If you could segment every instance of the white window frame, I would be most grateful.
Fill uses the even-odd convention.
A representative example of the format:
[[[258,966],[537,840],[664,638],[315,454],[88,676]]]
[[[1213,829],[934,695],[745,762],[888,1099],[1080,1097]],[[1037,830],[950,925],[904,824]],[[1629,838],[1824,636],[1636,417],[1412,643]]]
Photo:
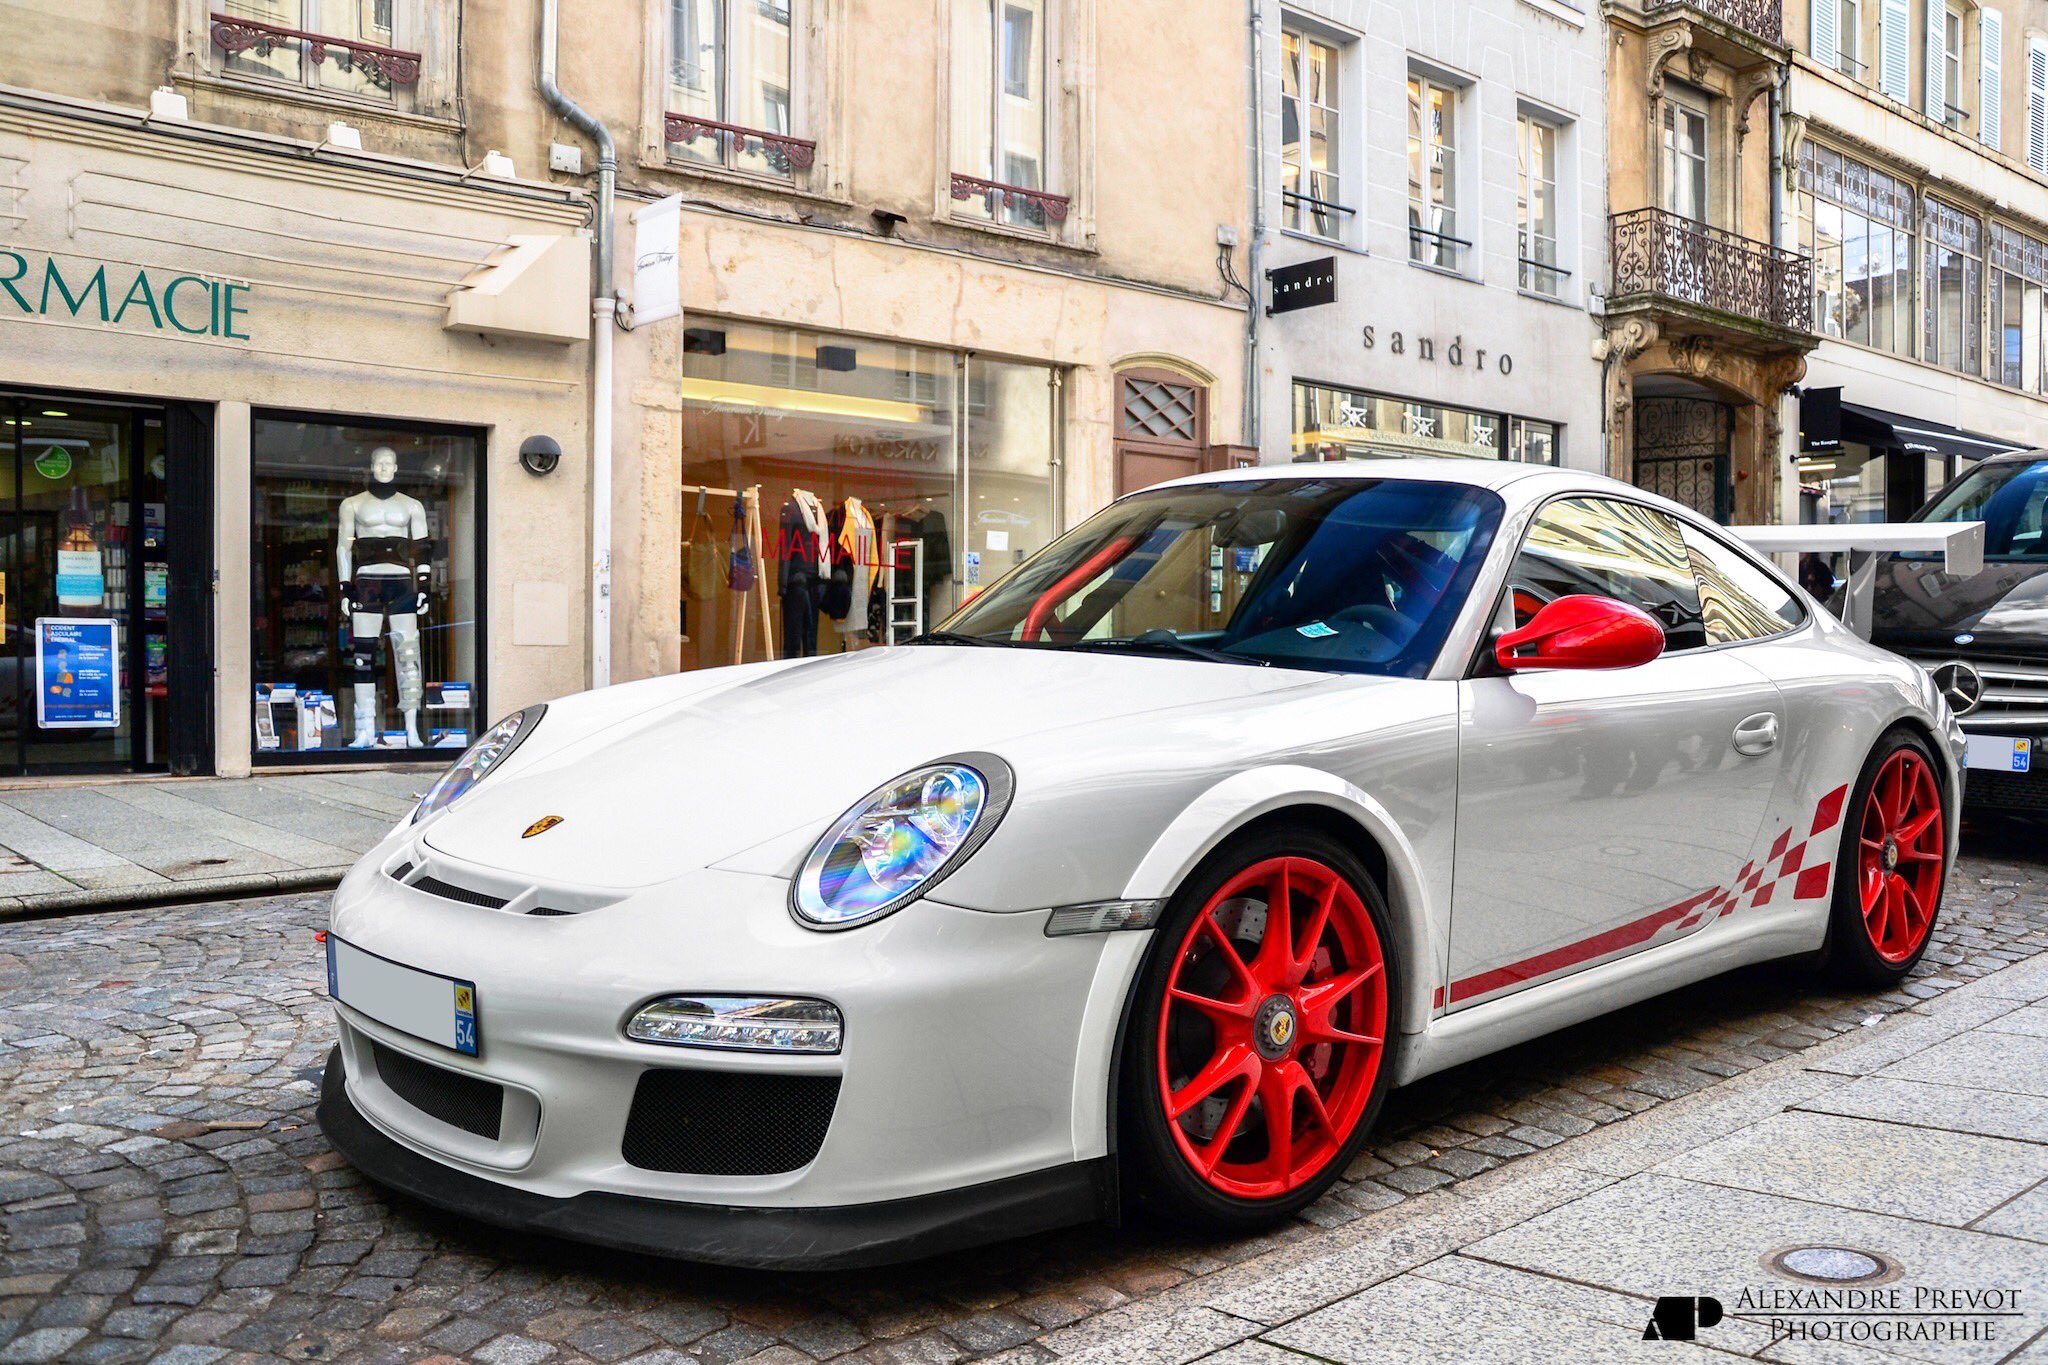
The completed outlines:
[[[1360,217],[1357,205],[1344,202],[1344,187],[1363,185],[1362,177],[1354,176],[1352,144],[1358,139],[1350,120],[1357,105],[1351,86],[1357,60],[1356,39],[1284,11],[1279,56],[1282,68],[1274,86],[1278,94],[1282,133],[1278,141],[1283,173],[1277,182],[1281,196],[1280,220],[1285,231],[1341,244],[1355,243]],[[1336,197],[1321,205],[1286,199],[1285,169],[1289,164],[1284,137],[1286,95],[1285,74],[1287,37],[1294,37],[1300,45],[1297,88],[1307,92],[1308,44],[1313,43],[1330,51],[1333,64],[1329,90],[1337,102],[1318,106],[1332,114],[1332,158],[1328,174],[1334,182]],[[1305,159],[1299,164],[1301,183],[1308,183],[1309,167]],[[1302,148],[1306,149],[1306,117],[1301,120]],[[1327,230],[1314,224],[1317,217],[1328,217]],[[1309,106],[1304,97],[1304,116]]]
[[[1559,301],[1570,300],[1574,274],[1567,263],[1571,260],[1569,245],[1573,217],[1568,199],[1567,179],[1562,170],[1572,144],[1572,122],[1541,108],[1524,104],[1517,112],[1517,283],[1521,292]],[[1550,243],[1555,264],[1545,268],[1533,262],[1524,247],[1530,184],[1527,129],[1535,125],[1548,131],[1552,160],[1547,188],[1554,219]]]
[[[1963,8],[1953,3],[1944,6],[1942,66],[1943,78],[1943,107],[1936,117],[1950,128],[1959,128],[1969,117],[1966,107],[1961,103],[1964,93],[1964,58],[1967,39],[1967,14]]]
[[[1705,225],[1714,223],[1713,133],[1714,109],[1706,97],[1679,92],[1674,86],[1667,84],[1658,118],[1659,205],[1666,211]],[[1677,205],[1675,172],[1680,159],[1696,170],[1698,215],[1690,218]],[[1697,119],[1700,127],[1699,153],[1696,157],[1680,150],[1677,119],[1682,116]]]
[[[1411,264],[1465,276],[1475,276],[1480,256],[1477,238],[1462,236],[1459,227],[1467,216],[1469,151],[1466,125],[1473,86],[1469,81],[1420,63],[1410,63],[1407,84],[1415,90],[1404,110],[1404,144],[1409,152],[1410,182],[1407,188],[1407,257]],[[1448,116],[1441,140],[1405,136],[1405,129],[1413,110],[1427,110],[1433,90],[1445,94]],[[1442,200],[1430,198],[1429,176],[1425,173],[1418,186],[1412,174],[1414,143],[1419,141],[1424,149],[1437,148],[1449,161]],[[1470,216],[1477,218],[1476,204]],[[1418,231],[1417,217],[1424,219]]]
[[[1864,24],[1864,0],[1838,0],[1836,69],[1861,84],[1869,85],[1869,67],[1864,58],[1863,30]]]
[[[281,101],[338,109],[406,123],[426,122],[451,127],[460,125],[456,55],[452,42],[438,40],[459,31],[462,0],[393,0],[393,39],[387,46],[420,53],[420,80],[409,86],[395,87],[390,98],[364,96],[319,85],[311,80],[312,66],[302,56],[301,79],[293,81],[227,69],[227,55],[212,41],[212,13],[234,13],[225,0],[177,0],[184,55],[173,70],[174,84],[214,86]],[[296,25],[309,32],[318,32],[318,0],[305,0],[313,9],[313,22]]]

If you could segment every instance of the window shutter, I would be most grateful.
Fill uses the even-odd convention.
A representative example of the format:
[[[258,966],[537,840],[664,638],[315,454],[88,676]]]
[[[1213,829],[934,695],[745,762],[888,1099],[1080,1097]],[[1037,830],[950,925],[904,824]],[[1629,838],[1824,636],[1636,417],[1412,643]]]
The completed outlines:
[[[1816,62],[1832,71],[1840,66],[1840,47],[1838,26],[1840,0],[1811,0],[1810,35],[1810,54]]]
[[[2027,162],[2035,171],[2048,172],[2048,44],[2038,38],[2030,38],[2028,45],[2027,148]]]
[[[1910,0],[1883,0],[1880,15],[1880,89],[1889,97],[1902,103],[1910,102]]]
[[[1924,109],[1927,115],[1938,122],[1946,121],[1945,59],[1945,22],[1947,10],[1944,0],[1928,0],[1925,61]]]
[[[2002,133],[2002,16],[1997,9],[1983,8],[1980,12],[1980,52],[1979,133],[1981,142],[1994,150],[1999,147]]]

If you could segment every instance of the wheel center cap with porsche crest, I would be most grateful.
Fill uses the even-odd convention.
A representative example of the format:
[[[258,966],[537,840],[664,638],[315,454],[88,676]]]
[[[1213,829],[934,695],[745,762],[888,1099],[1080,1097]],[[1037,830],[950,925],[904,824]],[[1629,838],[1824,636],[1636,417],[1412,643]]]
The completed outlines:
[[[1884,869],[1888,872],[1895,870],[1900,860],[1900,849],[1896,838],[1887,837],[1882,848],[1882,862]]]
[[[1275,995],[1267,999],[1258,1010],[1252,1031],[1255,1045],[1262,1056],[1269,1060],[1275,1060],[1285,1056],[1294,1044],[1298,1030],[1298,1017],[1293,1002],[1284,996]]]
[[[1954,714],[1960,716],[1968,714],[1976,709],[1982,700],[1984,685],[1980,674],[1968,663],[1955,661],[1940,665],[1932,671],[1933,680]]]

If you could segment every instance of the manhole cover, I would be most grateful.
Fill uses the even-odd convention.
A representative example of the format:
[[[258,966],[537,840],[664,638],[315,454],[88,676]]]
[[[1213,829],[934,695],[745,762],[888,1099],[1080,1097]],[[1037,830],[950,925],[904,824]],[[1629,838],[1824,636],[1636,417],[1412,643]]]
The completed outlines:
[[[1866,1283],[1892,1277],[1897,1270],[1885,1257],[1873,1252],[1840,1246],[1802,1246],[1788,1249],[1767,1258],[1766,1265],[1778,1273],[1809,1282],[1837,1283]]]

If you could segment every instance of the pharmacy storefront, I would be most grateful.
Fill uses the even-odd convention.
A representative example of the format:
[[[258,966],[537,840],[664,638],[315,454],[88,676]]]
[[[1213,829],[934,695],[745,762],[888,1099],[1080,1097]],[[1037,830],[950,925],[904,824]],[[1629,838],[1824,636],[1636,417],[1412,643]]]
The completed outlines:
[[[558,270],[546,243],[587,264],[577,206],[537,186],[471,186],[249,152],[230,169],[202,138],[97,128],[89,140],[57,113],[0,111],[0,151],[19,161],[16,216],[0,220],[0,775],[238,772],[284,764],[442,763],[501,710],[579,687],[586,662],[574,622],[586,549],[582,297],[507,324],[465,294],[518,301],[520,287],[469,289],[492,269]],[[534,433],[554,437],[569,455],[551,476],[526,474],[515,452]],[[517,234],[536,240],[527,257],[496,249]]]

